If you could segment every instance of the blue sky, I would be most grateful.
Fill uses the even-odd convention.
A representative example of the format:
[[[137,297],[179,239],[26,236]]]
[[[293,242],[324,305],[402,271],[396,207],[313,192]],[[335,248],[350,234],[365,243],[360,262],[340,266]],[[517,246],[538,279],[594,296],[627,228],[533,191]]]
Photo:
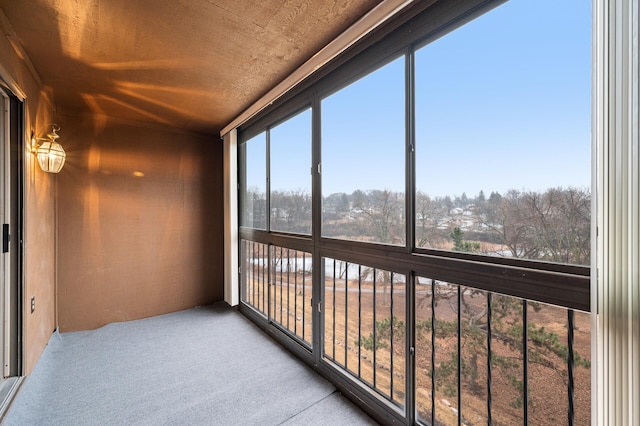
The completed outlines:
[[[583,0],[512,0],[420,49],[416,54],[416,179],[418,189],[434,196],[476,195],[479,191],[540,190],[556,186],[590,187],[591,4]],[[322,101],[323,194],[371,189],[404,190],[404,59],[400,58]],[[310,189],[310,116],[308,112],[272,130],[272,161],[272,189]]]
[[[271,129],[270,136],[272,167],[272,180],[271,184],[272,190],[302,190],[311,195],[311,110],[308,109],[299,113],[285,122]]]

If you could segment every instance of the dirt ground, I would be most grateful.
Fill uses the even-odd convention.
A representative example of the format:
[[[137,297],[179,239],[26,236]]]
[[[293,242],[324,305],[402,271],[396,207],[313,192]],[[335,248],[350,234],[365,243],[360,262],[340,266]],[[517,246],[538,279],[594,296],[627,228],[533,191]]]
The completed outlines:
[[[338,280],[325,282],[324,318],[325,334],[324,349],[325,357],[345,369],[349,375],[363,382],[399,407],[404,409],[406,354],[405,339],[406,309],[405,284],[400,282],[392,286],[378,284],[374,292],[372,283]],[[455,285],[440,285],[437,290],[435,356],[435,419],[437,424],[457,424],[459,414],[465,425],[488,424],[487,389],[488,364],[486,330],[481,325],[487,318],[480,315],[487,306],[485,292],[463,291],[467,311],[463,311],[462,360],[461,396],[462,406],[458,407],[457,372],[455,355],[457,351],[457,306],[449,297],[457,292]],[[492,309],[493,321],[491,392],[491,424],[500,425],[522,424],[524,409],[521,396],[523,367],[522,351],[501,338],[510,327],[522,326],[522,311],[512,307],[521,305],[519,300],[510,298],[511,308],[507,309],[494,302]],[[528,419],[530,424],[568,424],[568,375],[566,359],[537,345],[530,337],[528,345]],[[258,301],[256,308],[266,313],[268,307],[262,302],[270,290],[272,296],[271,315],[273,320],[305,341],[311,344],[311,277],[299,274],[277,275],[271,289],[260,278],[245,294],[245,299]],[[432,382],[431,303],[430,286],[419,286],[416,299],[416,392],[418,416],[431,421]],[[549,305],[528,304],[528,324],[558,337],[558,347],[567,346],[567,310]],[[590,372],[588,366],[581,365],[574,368],[574,425],[590,425]],[[574,349],[584,360],[590,358],[590,322],[588,313],[575,312]],[[396,326],[381,330],[381,322],[390,325],[392,316]],[[373,335],[375,322],[379,324],[376,329],[375,352]],[[479,317],[473,327],[469,324],[474,315]]]

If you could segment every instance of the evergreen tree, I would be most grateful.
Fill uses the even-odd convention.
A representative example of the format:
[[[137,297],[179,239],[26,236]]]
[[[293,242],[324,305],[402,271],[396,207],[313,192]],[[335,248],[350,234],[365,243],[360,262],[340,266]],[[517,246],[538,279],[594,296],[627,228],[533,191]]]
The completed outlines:
[[[480,244],[477,242],[472,242],[464,241],[464,233],[459,227],[455,227],[453,231],[451,232],[450,236],[454,242],[453,251],[464,252],[472,252],[476,251],[480,249]]]

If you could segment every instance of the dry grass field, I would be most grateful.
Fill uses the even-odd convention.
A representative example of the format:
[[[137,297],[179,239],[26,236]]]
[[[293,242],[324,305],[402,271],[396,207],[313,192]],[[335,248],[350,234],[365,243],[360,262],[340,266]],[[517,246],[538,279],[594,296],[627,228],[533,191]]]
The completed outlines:
[[[457,345],[457,286],[439,283],[436,290],[435,341],[433,345],[431,331],[432,305],[430,286],[420,285],[416,293],[416,401],[419,418],[431,421],[432,403],[432,344],[435,348],[435,424],[457,424],[461,412],[463,425],[487,424],[488,414],[488,357],[486,323],[487,293],[462,288],[464,305],[461,315],[461,408],[458,404]],[[406,286],[402,279],[395,281],[391,292],[391,285],[377,284],[375,290],[371,280],[349,280],[327,277],[324,290],[324,357],[344,369],[347,375],[363,382],[397,406],[400,411],[405,409],[406,346],[405,341],[406,307]],[[566,357],[561,356],[567,341],[567,309],[529,302],[527,310],[530,337],[528,344],[528,419],[530,424],[567,424],[568,400],[567,396],[568,378]],[[522,424],[523,416],[522,386],[523,362],[522,350],[512,336],[523,328],[521,300],[494,295],[492,307],[492,340],[491,409],[492,425]],[[308,271],[273,274],[270,290],[256,274],[254,287],[248,289],[247,298],[260,301],[268,290],[271,297],[271,319],[311,345],[311,279]],[[584,360],[574,368],[574,425],[590,425],[590,373],[588,365],[590,354],[590,321],[588,313],[575,312],[574,349]],[[542,334],[545,340],[535,337]]]

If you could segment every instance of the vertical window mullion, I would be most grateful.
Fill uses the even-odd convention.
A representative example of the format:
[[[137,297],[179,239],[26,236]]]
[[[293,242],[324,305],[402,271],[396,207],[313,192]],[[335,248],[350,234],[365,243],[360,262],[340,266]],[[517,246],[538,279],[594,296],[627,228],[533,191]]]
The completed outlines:
[[[405,217],[406,239],[405,243],[407,252],[412,252],[415,247],[415,157],[415,65],[413,49],[405,54],[405,142]]]
[[[410,48],[406,55],[405,70],[405,86],[406,90],[405,109],[406,132],[405,193],[406,243],[406,251],[412,254],[416,245],[415,214],[416,210],[415,203],[416,196],[415,177],[415,71],[415,50]],[[414,274],[405,275],[406,287],[406,316],[405,351],[406,355],[405,360],[405,395],[406,413],[408,424],[416,423],[417,408],[416,401],[416,376],[415,333],[416,316],[415,293],[415,283],[416,279]]]
[[[271,161],[270,154],[270,132],[268,128],[265,137],[265,149],[266,173],[265,180],[266,190],[265,199],[266,197],[265,206],[265,228],[268,233],[271,229],[271,192],[270,165]]]
[[[321,160],[321,104],[318,96],[314,95],[312,103],[312,159],[311,163],[312,187],[312,239],[314,248],[312,254],[312,345],[313,359],[316,364],[320,363],[324,347],[324,309],[315,308],[322,306],[324,295],[325,260],[321,258],[320,250],[322,195],[322,186],[320,170]]]
[[[415,289],[417,279],[413,271],[408,271],[405,277],[406,296],[405,301],[405,321],[406,325],[405,330],[405,381],[405,403],[407,420],[408,424],[416,424],[417,415],[416,390],[417,385],[416,334],[416,300]]]

